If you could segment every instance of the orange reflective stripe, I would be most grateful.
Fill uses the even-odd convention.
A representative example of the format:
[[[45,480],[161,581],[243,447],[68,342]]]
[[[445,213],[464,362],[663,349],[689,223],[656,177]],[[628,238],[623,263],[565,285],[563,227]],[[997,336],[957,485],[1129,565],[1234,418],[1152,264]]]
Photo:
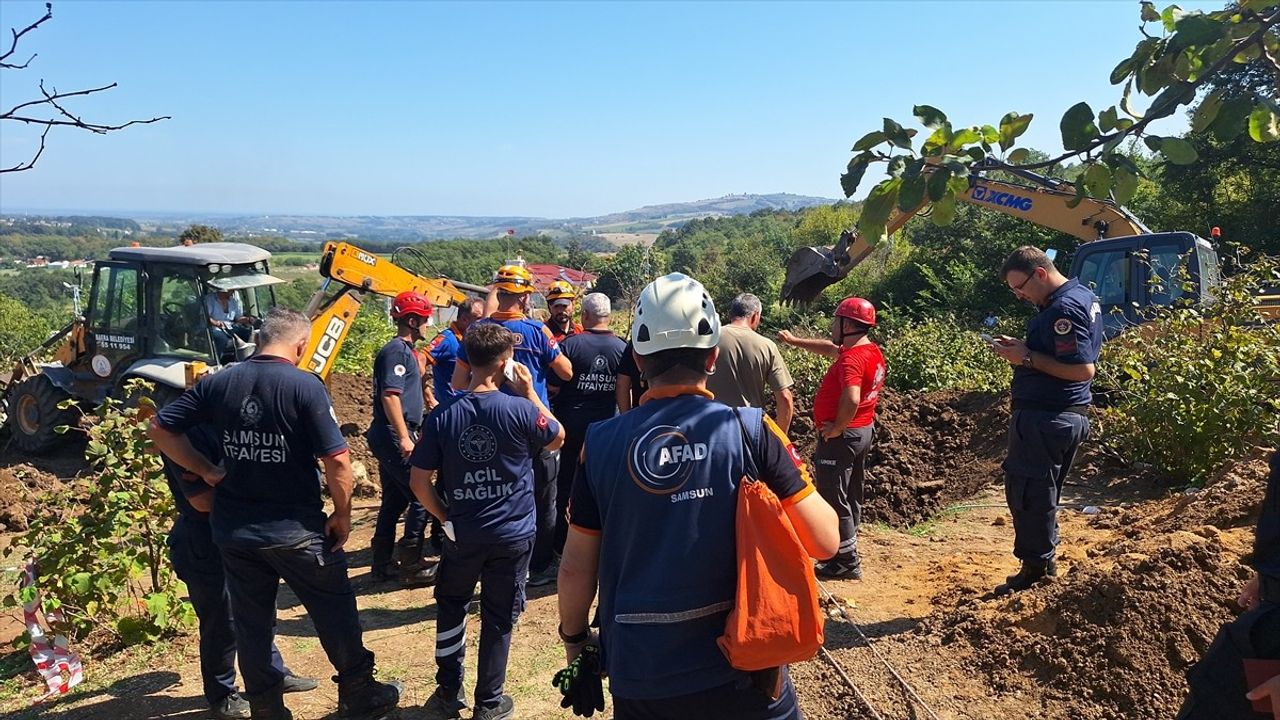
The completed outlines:
[[[522,311],[495,311],[490,317],[491,319],[499,321],[514,320],[522,320],[526,317]]]
[[[644,393],[640,399],[640,404],[644,404],[650,400],[664,399],[676,397],[684,395],[700,395],[709,399],[714,399],[714,394],[703,387],[693,385],[673,385],[656,388],[652,388]]]

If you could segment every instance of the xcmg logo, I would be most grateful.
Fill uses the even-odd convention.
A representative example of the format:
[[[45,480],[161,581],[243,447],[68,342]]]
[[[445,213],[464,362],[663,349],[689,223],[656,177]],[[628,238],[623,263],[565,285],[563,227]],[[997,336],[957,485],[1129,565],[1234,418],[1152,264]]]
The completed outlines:
[[[972,199],[997,206],[1007,207],[1026,212],[1031,210],[1034,201],[1029,197],[1020,196],[1005,192],[994,192],[984,187],[978,186],[973,188]]]
[[[336,316],[330,319],[318,344],[310,360],[310,370],[320,375],[332,358],[334,352],[337,347],[343,332],[346,327],[346,321]]]

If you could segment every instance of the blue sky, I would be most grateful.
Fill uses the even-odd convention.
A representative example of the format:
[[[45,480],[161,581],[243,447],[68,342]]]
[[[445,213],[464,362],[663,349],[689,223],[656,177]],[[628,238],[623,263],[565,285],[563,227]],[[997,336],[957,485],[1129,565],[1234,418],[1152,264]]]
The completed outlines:
[[[854,141],[888,115],[909,122],[913,103],[936,104],[957,124],[994,123],[1009,109],[1037,114],[1025,144],[1056,151],[1058,117],[1081,98],[1099,110],[1119,100],[1106,75],[1138,40],[1138,2],[1037,2],[622,3],[54,2],[54,19],[23,39],[17,56],[40,53],[29,69],[0,77],[0,105],[7,108],[34,95],[40,78],[64,91],[117,81],[120,88],[73,104],[87,119],[108,122],[170,114],[174,119],[101,137],[69,129],[54,132],[35,170],[0,175],[0,211],[43,209],[252,213],[584,216],[734,193],[785,192],[840,197],[838,178]],[[0,124],[0,165],[25,161],[35,147],[36,131],[7,121]],[[8,0],[0,3],[0,33],[40,17],[44,3]]]

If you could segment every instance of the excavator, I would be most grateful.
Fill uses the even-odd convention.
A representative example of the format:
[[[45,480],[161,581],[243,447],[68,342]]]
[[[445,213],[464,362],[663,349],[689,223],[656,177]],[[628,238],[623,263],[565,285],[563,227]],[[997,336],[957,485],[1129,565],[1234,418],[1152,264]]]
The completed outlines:
[[[1013,179],[991,177],[994,166],[983,162],[972,167],[968,187],[959,200],[1069,234],[1081,241],[1068,275],[1092,288],[1101,300],[1106,336],[1112,336],[1124,328],[1142,322],[1145,308],[1183,301],[1210,301],[1221,280],[1218,255],[1212,243],[1189,232],[1152,232],[1127,209],[1108,199],[1084,197],[1072,208],[1077,191],[1071,183],[1025,170],[998,168]],[[784,302],[811,303],[825,288],[843,278],[874,251],[874,247],[854,231],[845,231],[833,248],[806,247],[797,249],[789,260],[781,294]],[[1271,288],[1260,297],[1259,310],[1266,317],[1280,320],[1280,288]],[[885,229],[890,236],[918,213],[919,209],[909,212],[894,211]],[[1218,239],[1217,227],[1211,237]]]
[[[95,262],[87,311],[17,362],[8,378],[0,377],[0,416],[11,429],[11,443],[28,454],[48,451],[62,438],[54,428],[75,422],[74,410],[62,405],[69,399],[90,407],[109,396],[127,400],[126,382],[135,377],[149,380],[156,386],[150,397],[160,407],[205,375],[253,355],[255,326],[276,303],[273,286],[285,281],[269,273],[270,252],[252,245],[228,242],[172,247],[124,247],[111,250],[106,260]],[[326,379],[365,296],[392,296],[407,290],[423,293],[437,308],[453,307],[467,299],[464,290],[483,295],[488,289],[439,277],[425,277],[348,243],[325,243],[318,271],[324,280],[305,308],[312,323],[311,339],[299,366]],[[241,334],[224,353],[213,340],[206,305],[219,292],[236,294],[245,315]],[[55,354],[51,362],[40,361],[50,349]]]

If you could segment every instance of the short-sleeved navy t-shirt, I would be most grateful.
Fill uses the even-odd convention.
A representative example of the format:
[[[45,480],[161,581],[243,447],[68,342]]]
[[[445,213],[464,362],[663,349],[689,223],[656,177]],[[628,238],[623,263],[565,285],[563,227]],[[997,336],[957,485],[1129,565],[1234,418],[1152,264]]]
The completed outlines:
[[[648,389],[648,383],[643,377],[633,355],[633,346],[629,341],[625,346],[619,368],[619,375],[626,375],[631,381],[631,401],[633,409],[639,405],[640,399]]]
[[[528,538],[535,533],[532,459],[541,448],[553,440],[560,430],[556,421],[540,411],[529,400],[492,391],[460,395],[437,407],[428,417],[410,462],[416,468],[437,471],[436,486],[445,504],[458,542],[471,543],[509,542]]]
[[[205,483],[201,478],[180,467],[168,457],[162,456],[164,470],[168,486],[174,498],[177,511],[183,519],[207,525],[209,521],[209,513],[198,510],[190,503],[189,498],[213,492],[213,488]],[[186,435],[194,448],[215,464],[222,462],[222,453],[215,431],[208,425],[198,425],[187,431]]]
[[[212,427],[221,446],[227,475],[216,487],[211,523],[215,543],[226,546],[262,548],[291,546],[323,533],[325,520],[317,458],[340,455],[348,449],[337,423],[326,389],[319,377],[297,368],[284,358],[260,355],[205,378],[159,412],[155,421],[165,430],[184,433],[204,423]]]
[[[561,352],[570,359],[573,367],[573,378],[566,382],[556,382],[558,378],[552,377],[551,382],[560,386],[558,394],[554,397],[553,408],[558,416],[563,417],[565,412],[586,412],[595,417],[612,415],[617,406],[616,395],[616,383],[625,343],[608,330],[585,330],[567,338],[560,346]]]
[[[370,442],[393,441],[396,436],[390,425],[382,400],[384,394],[398,395],[400,399],[403,418],[410,428],[420,426],[424,413],[424,400],[422,390],[422,378],[415,353],[411,344],[400,338],[393,338],[379,351],[374,362],[372,406],[373,419],[368,434]]]
[[[514,350],[514,359],[527,367],[532,375],[534,388],[544,405],[549,405],[547,386],[547,377],[550,366],[560,355],[558,344],[545,324],[539,321],[527,318],[521,313],[495,313],[492,317],[479,320],[469,326],[468,331],[475,326],[486,323],[498,323],[517,335],[517,340]],[[469,365],[464,342],[458,349],[457,362]],[[502,391],[508,394],[515,394],[504,385]]]
[[[1252,559],[1255,569],[1262,574],[1280,583],[1280,450],[1271,457],[1268,484],[1256,532],[1254,552]]]
[[[1096,363],[1102,347],[1103,329],[1100,304],[1094,293],[1071,278],[1051,294],[1046,305],[1029,321],[1026,343],[1030,350],[1049,355],[1066,364],[1083,364]],[[1019,366],[1014,369],[1012,391],[1013,405],[1052,410],[1091,404],[1091,381],[1070,381],[1057,378],[1033,368]]]

